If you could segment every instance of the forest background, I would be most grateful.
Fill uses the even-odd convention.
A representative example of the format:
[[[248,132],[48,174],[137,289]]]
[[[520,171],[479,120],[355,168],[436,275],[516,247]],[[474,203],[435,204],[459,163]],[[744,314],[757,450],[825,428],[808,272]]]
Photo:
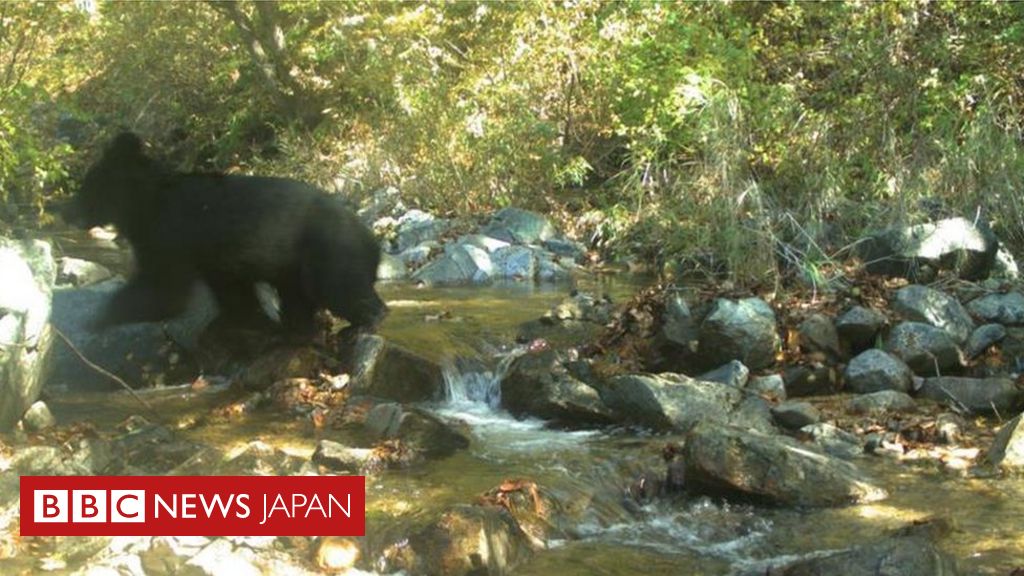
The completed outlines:
[[[853,242],[867,229],[952,215],[987,220],[1018,258],[1024,246],[1024,3],[928,1],[819,3],[771,2],[525,1],[521,2],[97,2],[1,2],[0,12],[0,233],[50,226],[54,202],[65,197],[112,133],[134,129],[177,169],[288,175],[361,199],[386,186],[397,187],[406,203],[449,216],[478,217],[508,204],[544,212],[604,255],[637,258],[664,270],[707,270],[750,283],[778,277],[789,267],[812,275],[849,257]]]

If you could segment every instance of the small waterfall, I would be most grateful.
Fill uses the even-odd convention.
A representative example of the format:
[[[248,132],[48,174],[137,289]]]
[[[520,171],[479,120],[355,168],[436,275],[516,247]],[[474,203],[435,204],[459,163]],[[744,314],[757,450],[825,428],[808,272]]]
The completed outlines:
[[[501,399],[500,383],[513,360],[523,354],[524,350],[518,348],[500,356],[496,367],[490,370],[481,360],[460,358],[452,362],[446,362],[442,368],[445,385],[445,403],[454,406],[477,405],[496,410],[500,407]]]

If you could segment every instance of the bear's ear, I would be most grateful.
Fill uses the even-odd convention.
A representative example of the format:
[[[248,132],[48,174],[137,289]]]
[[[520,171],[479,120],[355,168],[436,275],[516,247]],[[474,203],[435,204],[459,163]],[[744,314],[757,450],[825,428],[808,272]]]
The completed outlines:
[[[131,132],[123,132],[116,136],[108,147],[106,153],[115,157],[129,157],[141,155],[143,148],[143,142],[137,135]]]

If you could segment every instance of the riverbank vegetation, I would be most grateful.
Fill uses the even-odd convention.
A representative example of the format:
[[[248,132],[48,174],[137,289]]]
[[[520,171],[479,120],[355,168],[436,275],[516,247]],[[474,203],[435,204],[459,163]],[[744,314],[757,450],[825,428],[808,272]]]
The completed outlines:
[[[552,213],[579,239],[609,255],[639,257],[668,272],[698,269],[724,273],[740,281],[772,281],[789,265],[811,273],[849,256],[848,247],[865,229],[950,215],[990,220],[998,236],[1019,256],[1024,248],[1024,82],[1024,4],[1005,2],[772,3],[540,2],[125,3],[82,1],[0,3],[0,196],[6,228],[46,224],[49,202],[65,195],[110,135],[126,127],[139,132],[179,168],[289,175],[358,197],[392,185],[409,205],[465,217],[510,205]]]

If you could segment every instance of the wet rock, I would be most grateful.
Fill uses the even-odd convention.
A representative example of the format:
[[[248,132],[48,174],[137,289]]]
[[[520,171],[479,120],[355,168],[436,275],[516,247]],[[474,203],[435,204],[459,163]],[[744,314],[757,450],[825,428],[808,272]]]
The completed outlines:
[[[782,376],[787,396],[791,398],[808,396],[827,395],[837,392],[839,388],[839,381],[833,368],[819,363],[789,366],[784,369]]]
[[[853,351],[858,351],[873,347],[880,331],[886,325],[886,316],[874,310],[860,306],[854,306],[841,315],[836,321],[836,329],[840,337],[847,342]]]
[[[951,218],[935,222],[900,228],[894,228],[870,234],[857,243],[857,252],[870,274],[927,280],[929,276],[925,270],[952,270],[962,279],[975,280],[987,277],[995,263],[999,241],[985,223],[976,224],[964,218]]]
[[[757,370],[773,364],[779,343],[774,312],[768,304],[759,298],[748,298],[738,301],[719,299],[701,325],[699,335],[699,353],[707,363],[713,366],[720,365],[735,359],[741,361],[752,370]]]
[[[483,230],[483,234],[514,244],[537,244],[554,238],[558,235],[555,229],[547,218],[537,213],[510,207],[496,212],[490,222]]]
[[[771,411],[776,423],[783,428],[791,430],[798,430],[806,426],[814,424],[821,420],[821,414],[814,406],[806,402],[788,401],[790,402],[784,402],[772,408]]]
[[[904,576],[954,576],[960,573],[955,560],[936,546],[932,537],[919,527],[913,527],[872,543],[856,546],[823,556],[814,556],[798,560],[785,566],[759,569],[757,573],[787,576],[836,575],[853,576],[878,576],[885,574]]]
[[[802,427],[800,431],[808,436],[828,454],[839,458],[850,459],[863,454],[863,446],[858,436],[827,423],[819,422]]]
[[[533,281],[537,272],[537,259],[533,250],[523,246],[508,246],[494,251],[491,255],[493,266],[493,277],[502,278]]]
[[[223,465],[218,467],[218,473],[224,475],[259,475],[263,476],[276,475],[295,475],[300,471],[305,463],[303,459],[293,455],[259,440],[254,440],[227,458]]]
[[[586,254],[586,248],[580,243],[570,239],[559,237],[543,240],[542,244],[543,248],[555,255],[562,258],[568,258],[575,262],[581,262]]]
[[[687,349],[694,349],[699,337],[699,329],[697,321],[683,297],[676,292],[667,292],[665,296],[665,310],[663,319],[662,332],[665,339],[672,343]]]
[[[965,342],[974,328],[973,320],[958,300],[938,290],[918,285],[909,285],[897,291],[893,303],[893,308],[909,321],[926,323],[946,331],[953,339],[958,344]]]
[[[489,254],[479,248],[469,245],[456,244],[447,246],[443,256],[415,272],[412,277],[416,281],[431,285],[474,284],[485,283],[491,280],[494,274],[494,267]]]
[[[402,402],[413,402],[439,399],[443,396],[444,380],[441,367],[437,364],[410,351],[386,342],[380,335],[360,334],[351,350],[351,357],[346,363],[352,376],[352,388],[354,392]]]
[[[996,323],[1008,326],[1024,325],[1024,294],[1015,291],[1003,294],[990,294],[968,302],[967,309],[975,316],[986,322]]]
[[[727,495],[784,505],[809,506],[829,506],[878,500],[886,494],[849,463],[809,449],[783,436],[774,436],[709,422],[700,423],[688,434],[684,449],[683,460],[686,464],[686,479],[690,489],[702,493]]]
[[[958,377],[926,378],[920,391],[919,396],[948,404],[954,409],[968,411],[980,414],[990,414],[994,412],[1005,415],[1014,413],[1020,405],[1021,394],[1012,379],[999,377],[981,379]]]
[[[802,322],[798,329],[801,349],[807,353],[822,352],[832,358],[839,358],[841,354],[838,332],[831,319],[822,314],[813,314]]]
[[[874,415],[895,412],[903,412],[912,410],[916,408],[916,403],[907,393],[895,390],[883,390],[876,392],[860,395],[850,400],[850,411],[857,414],[869,414]]]
[[[98,263],[71,257],[63,257],[57,260],[57,269],[56,286],[63,286],[80,287],[97,283],[112,278],[113,274],[109,269]]]
[[[374,406],[366,414],[364,426],[371,434],[373,441],[398,440],[405,448],[414,452],[413,458],[439,459],[447,457],[460,450],[468,448],[470,443],[468,437],[431,414],[417,409],[407,409],[397,403],[381,403]]]
[[[746,389],[749,391],[776,401],[781,401],[786,400],[787,396],[785,382],[782,376],[777,374],[771,374],[752,378],[747,384]]]
[[[53,427],[56,423],[55,419],[46,403],[42,401],[35,401],[29,408],[22,417],[25,429],[29,431],[36,432],[42,431]]]
[[[911,388],[913,374],[910,369],[904,362],[890,354],[877,349],[870,349],[854,357],[848,365],[844,374],[845,387],[850,391],[863,394],[885,390],[893,390],[907,393]]]
[[[313,552],[314,564],[321,570],[333,573],[338,572],[344,572],[354,569],[361,555],[359,544],[356,539],[348,537],[326,536],[319,539]]]
[[[569,280],[572,277],[570,271],[564,263],[553,258],[547,253],[543,252],[535,253],[537,258],[537,268],[536,279],[540,282],[560,282]]]
[[[614,311],[614,307],[610,299],[606,296],[599,297],[583,292],[576,292],[558,304],[545,315],[559,321],[574,320],[594,323],[602,326],[611,321]]]
[[[312,456],[312,462],[335,472],[351,474],[362,474],[377,467],[376,456],[372,449],[350,447],[330,440],[320,440]]]
[[[494,506],[475,506],[461,505],[450,509],[435,523],[410,537],[406,546],[397,546],[386,552],[387,571],[403,570],[411,574],[442,574],[454,576],[473,576],[509,574],[518,565],[532,554],[530,543],[511,515],[503,508]]]
[[[229,539],[215,539],[185,563],[184,573],[208,576],[216,576],[224,574],[231,574],[235,576],[262,576],[263,572],[256,564],[255,553],[247,547],[235,546]]]
[[[318,369],[322,364],[321,353],[311,346],[277,347],[262,355],[246,366],[238,378],[237,383],[242,389],[259,391],[268,389],[275,383],[293,378],[305,378],[315,376]]]
[[[599,297],[583,292],[576,292],[562,301],[538,319],[526,322],[520,325],[516,337],[517,342],[529,342],[539,338],[547,340],[556,348],[572,346],[592,339],[596,333],[611,321],[614,306],[608,297]]]
[[[431,241],[437,241],[451,225],[447,220],[435,218],[431,215],[422,211],[414,209],[401,216],[398,220],[397,232],[395,242],[397,252],[402,252],[412,247]]]
[[[74,464],[82,470],[87,470],[89,474],[102,474],[114,463],[115,457],[111,442],[101,438],[82,437],[73,443],[73,452],[70,459]]]
[[[439,252],[442,249],[440,244],[435,242],[430,242],[418,245],[403,251],[397,255],[405,265],[407,270],[411,267],[417,267],[428,261],[435,252]]]
[[[963,432],[966,424],[963,418],[957,414],[953,413],[944,413],[937,416],[935,420],[935,425],[939,442],[946,444],[958,444],[963,436]]]
[[[471,245],[493,254],[500,249],[512,246],[509,242],[481,234],[468,234],[460,237],[455,243],[462,244]]]
[[[738,404],[742,397],[741,391],[725,384],[695,380],[681,374],[663,373],[658,375],[642,374],[618,376],[598,385],[600,397],[621,421],[648,427],[657,430],[670,430],[687,431],[702,420],[727,421],[731,410]]]
[[[31,446],[17,451],[12,460],[10,469],[19,475],[46,476],[63,476],[85,474],[90,472],[71,460],[65,452],[55,447],[49,446]]]
[[[382,253],[380,262],[377,273],[378,280],[383,281],[389,281],[400,280],[406,278],[408,274],[405,261],[400,257],[385,253]]]
[[[197,285],[186,310],[181,316],[166,322],[137,323],[110,327],[99,332],[93,330],[91,326],[113,293],[125,283],[121,280],[110,280],[97,284],[75,289],[59,289],[54,291],[51,321],[87,358],[136,387],[157,383],[162,378],[172,381],[193,377],[199,369],[188,360],[200,349],[200,335],[204,328],[216,315],[216,307],[208,290]],[[52,371],[47,380],[47,386],[78,390],[117,390],[120,386],[108,377],[94,370],[84,369],[81,359],[61,341],[54,345],[51,359]]]
[[[1000,428],[985,456],[985,460],[990,464],[1006,468],[1019,469],[1024,467],[1024,425],[1021,420],[1024,415],[1019,414]]]
[[[905,362],[916,374],[924,376],[937,376],[950,369],[962,366],[961,353],[955,342],[946,331],[927,324],[916,322],[904,322],[897,325],[890,333],[885,346],[886,351]]]
[[[747,385],[750,371],[743,363],[737,360],[732,360],[726,364],[700,375],[697,380],[713,382],[717,382],[737,388],[742,388]]]
[[[517,416],[528,415],[553,421],[557,424],[570,427],[583,427],[608,424],[613,421],[612,412],[604,403],[595,388],[571,374],[552,350],[540,353],[523,355],[513,361],[501,383],[502,406]]]
[[[0,276],[3,280],[0,286],[0,431],[6,431],[12,428],[22,415],[37,399],[46,376],[47,360],[53,337],[49,323],[52,305],[51,299],[56,273],[56,268],[49,244],[41,241],[15,241],[0,237]]]
[[[1000,324],[987,324],[979,327],[973,331],[964,346],[964,354],[967,359],[973,359],[979,356],[992,346],[1000,342],[1006,337],[1007,333],[1006,328]]]
[[[773,434],[778,431],[775,425],[776,421],[773,416],[772,408],[768,402],[761,397],[748,395],[743,398],[737,407],[729,416],[728,423],[739,428],[754,430],[767,434]]]

